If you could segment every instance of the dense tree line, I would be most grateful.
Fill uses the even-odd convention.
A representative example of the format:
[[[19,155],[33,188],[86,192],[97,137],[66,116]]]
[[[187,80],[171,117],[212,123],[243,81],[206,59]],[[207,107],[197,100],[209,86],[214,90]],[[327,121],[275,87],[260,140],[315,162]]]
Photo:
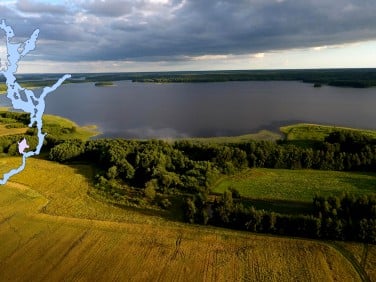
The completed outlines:
[[[234,198],[234,194],[230,191],[226,191],[223,195],[220,200],[209,201],[207,196],[201,194],[186,198],[184,209],[186,220],[191,223],[208,224],[230,228],[255,232],[268,233],[283,235],[342,240],[354,240],[372,243],[376,243],[376,195],[355,197],[349,195],[345,195],[341,197],[328,197],[328,198],[316,196],[313,200],[314,213],[309,215],[289,215],[276,213],[263,210],[258,210],[253,207],[246,207],[242,201]]]
[[[326,198],[317,196],[313,199],[314,215],[322,220],[323,231],[323,235],[330,238],[341,239],[360,240],[368,242],[376,243],[376,195],[364,195],[357,197],[350,195],[346,195],[341,197],[334,197],[334,196]]]
[[[318,238],[359,240],[375,243],[375,233],[376,211],[375,198],[369,197],[352,198],[348,196],[340,198],[326,198],[316,197],[313,202],[314,213],[306,215],[288,215],[259,210],[247,206],[236,191],[226,192],[220,201],[209,201],[210,187],[221,175],[234,173],[248,167],[288,168],[293,169],[307,168],[333,170],[365,170],[374,171],[376,167],[376,145],[374,141],[363,135],[351,132],[333,132],[322,142],[318,142],[312,147],[303,147],[284,142],[269,142],[265,141],[225,144],[203,143],[187,141],[178,141],[173,143],[157,140],[142,141],[118,139],[102,139],[86,141],[73,140],[55,143],[49,154],[50,159],[61,162],[86,161],[96,165],[99,172],[96,177],[96,186],[102,195],[117,203],[142,206],[144,202],[155,203],[167,209],[170,204],[169,197],[173,195],[188,197],[182,210],[186,217],[187,221],[253,231],[277,234]]]
[[[162,193],[172,193],[176,191],[187,193],[207,192],[211,184],[221,174],[230,174],[248,167],[258,167],[296,169],[306,168],[330,170],[351,170],[374,171],[376,167],[376,145],[373,141],[362,135],[354,133],[334,132],[328,136],[326,140],[313,148],[307,147],[301,147],[290,144],[263,141],[228,144],[209,144],[187,141],[180,141],[172,144],[159,140],[142,141],[115,139],[103,139],[84,142],[76,140],[54,142],[55,146],[50,151],[49,155],[51,160],[65,162],[77,159],[85,160],[97,165],[102,172],[101,176],[108,180],[113,179],[133,187],[144,188],[148,182],[154,180],[158,191]],[[0,147],[2,142],[0,137]]]
[[[144,82],[156,82],[160,83],[179,82],[190,82],[214,82],[237,81],[301,81],[309,83],[314,83],[327,84],[333,86],[362,88],[374,86],[376,85],[376,73],[374,69],[354,69],[340,70],[329,69],[325,70],[276,70],[232,71],[179,72],[161,73],[149,73],[136,76],[132,78],[133,81]]]
[[[212,163],[206,160],[195,161],[188,158],[180,151],[164,141],[150,140],[152,141],[135,141],[118,139],[116,140],[95,140],[87,142],[85,153],[82,157],[85,159],[99,164],[103,171],[107,171],[105,178],[116,178],[120,181],[135,187],[144,188],[148,182],[155,180],[156,184],[157,190],[163,193],[167,193],[171,191],[178,190],[190,193],[194,193],[208,189],[215,176],[218,172]]]
[[[50,159],[52,159],[59,162],[65,162],[65,161],[73,159],[81,155],[85,152],[85,144],[80,140],[75,140],[68,140],[64,142],[60,143],[55,146],[50,150],[49,155]]]
[[[102,74],[98,73],[86,74],[73,74],[72,79],[63,83],[76,83],[89,82],[131,80],[141,82],[201,82],[246,81],[287,81],[301,81],[311,83],[329,84],[334,86],[359,87],[367,87],[376,86],[376,69],[321,69],[319,70],[239,70],[217,71],[196,71],[168,72],[118,73]],[[46,81],[40,82],[40,75],[36,74],[24,74],[18,78],[23,86],[43,86]],[[43,78],[47,78],[47,83],[51,83],[58,77],[58,74],[43,74]],[[4,80],[4,78],[0,78],[0,81]]]
[[[37,146],[38,142],[38,138],[36,136],[32,136],[25,134],[19,134],[21,135],[1,136],[0,137],[0,154],[5,154],[9,156],[15,156],[19,155],[18,148],[18,142],[20,142],[23,138],[27,138],[27,141],[30,148],[33,149]],[[24,150],[27,151],[31,149],[29,149]]]
[[[360,133],[343,131],[331,133],[323,142],[316,142],[315,147],[303,147],[294,145],[283,141],[279,144],[274,142],[265,141],[253,142],[247,142],[225,145],[194,143],[187,141],[178,142],[175,146],[191,159],[202,160],[209,160],[217,164],[222,170],[227,166],[222,166],[229,160],[234,163],[236,169],[247,165],[251,167],[281,168],[292,169],[298,169],[305,168],[309,169],[334,170],[349,170],[374,171],[376,168],[376,142]],[[232,150],[232,155],[225,153]],[[237,149],[236,153],[233,149]]]
[[[14,122],[19,122],[25,125],[27,125],[30,121],[30,117],[27,113],[23,113],[6,111],[1,111],[0,114],[0,119],[2,123],[7,122],[5,123]]]
[[[5,128],[27,128],[24,134],[20,134],[8,135],[0,136],[0,153],[5,154],[10,156],[14,156],[19,155],[18,150],[18,142],[25,138],[26,138],[29,146],[25,151],[35,150],[36,145],[38,144],[37,131],[35,124],[29,128],[28,126],[30,122],[30,115],[26,113],[13,112],[7,111],[0,111],[0,124],[5,124]],[[43,131],[47,131],[48,133],[45,137],[43,144],[43,151],[49,151],[53,147],[61,143],[66,142],[60,137],[64,134],[76,133],[77,128],[74,126],[65,127],[57,123],[47,123],[49,124],[44,124]],[[58,161],[64,161],[63,159]]]

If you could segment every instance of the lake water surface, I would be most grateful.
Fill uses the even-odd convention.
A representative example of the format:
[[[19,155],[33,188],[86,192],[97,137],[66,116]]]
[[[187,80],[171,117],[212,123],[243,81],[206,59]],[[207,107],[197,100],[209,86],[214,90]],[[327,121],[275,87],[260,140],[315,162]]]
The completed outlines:
[[[222,136],[237,135],[255,132],[261,129],[268,129],[277,130],[278,126],[299,122],[306,122],[371,129],[376,129],[376,88],[359,89],[324,86],[320,88],[314,88],[312,84],[290,81],[194,83],[177,83],[165,84],[143,83],[133,83],[129,81],[118,81],[114,87],[95,87],[93,83],[68,84],[60,87],[46,98],[46,113],[67,117],[80,125],[96,124],[106,137],[149,138],[156,137],[160,138],[198,136]],[[1,95],[0,104],[9,105],[5,95]]]

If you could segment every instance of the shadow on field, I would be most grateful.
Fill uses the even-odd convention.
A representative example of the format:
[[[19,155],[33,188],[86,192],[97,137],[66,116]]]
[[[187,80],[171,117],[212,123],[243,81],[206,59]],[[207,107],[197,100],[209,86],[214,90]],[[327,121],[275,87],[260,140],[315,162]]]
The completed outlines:
[[[144,215],[149,217],[162,218],[170,221],[174,221],[179,222],[183,221],[183,216],[181,207],[184,201],[181,196],[169,196],[168,199],[171,203],[171,206],[166,210],[154,208],[145,208],[133,207],[126,204],[119,203],[113,202],[109,199],[101,195],[99,191],[95,187],[95,181],[94,183],[95,175],[101,170],[97,167],[93,166],[93,163],[83,162],[74,162],[66,165],[72,168],[74,172],[83,176],[87,181],[91,187],[85,192],[89,197],[95,200],[108,205],[119,208],[125,211],[137,212],[141,215]]]
[[[313,211],[311,202],[296,201],[284,200],[280,200],[258,199],[251,199],[247,198],[242,202],[247,206],[252,206],[257,209],[284,214],[290,214],[294,215],[305,214],[307,215],[312,214]]]
[[[355,176],[353,177],[350,176],[340,177],[340,181],[349,184],[355,188],[360,191],[354,191],[355,193],[359,192],[360,193],[368,192],[372,192],[376,193],[376,185],[375,187],[376,179],[376,174],[371,172],[350,172]],[[365,176],[364,178],[360,179],[359,180],[359,176]]]
[[[313,213],[313,209],[312,202],[288,200],[270,199],[258,199],[247,197],[241,197],[241,202],[245,207],[249,207],[253,206],[255,209],[284,214],[298,215],[303,214],[309,215]],[[211,199],[213,202],[215,198],[218,202],[221,199],[222,195],[221,193],[211,193]]]
[[[143,208],[129,207],[129,206],[116,203],[107,203],[113,206],[118,207],[126,211],[130,211],[137,212],[143,215],[150,217],[156,217],[165,219],[171,221],[179,222],[183,222],[184,220],[181,207],[183,204],[183,198],[174,195],[173,200],[171,196],[169,199],[171,201],[172,205],[168,210],[144,209]]]
[[[304,139],[301,140],[297,139],[295,140],[284,140],[281,142],[280,143],[286,144],[293,145],[297,147],[304,148],[308,148],[319,149],[321,145],[321,142],[316,140]]]

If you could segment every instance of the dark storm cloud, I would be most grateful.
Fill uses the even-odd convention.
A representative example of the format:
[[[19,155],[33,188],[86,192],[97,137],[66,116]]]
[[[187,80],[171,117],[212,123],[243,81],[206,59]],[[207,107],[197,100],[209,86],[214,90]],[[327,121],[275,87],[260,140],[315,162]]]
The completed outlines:
[[[40,14],[44,13],[55,14],[60,14],[64,13],[68,10],[65,6],[61,5],[54,5],[46,3],[37,3],[37,5],[34,1],[30,0],[20,0],[22,1],[18,1],[16,6],[19,11],[29,13],[33,13]]]
[[[132,11],[132,3],[134,3],[137,1],[127,1],[109,0],[105,1],[99,0],[92,0],[82,4],[82,7],[89,13],[94,14],[100,16],[116,17],[128,14]]]
[[[340,44],[372,39],[376,39],[376,2],[372,0],[246,0],[228,1],[198,0],[174,1],[140,0],[118,1],[112,0],[70,1],[66,7],[29,0],[19,0],[11,14],[9,8],[6,13],[10,18],[8,22],[18,31],[20,29],[24,32],[32,27],[41,29],[38,54],[44,58],[72,61],[99,60],[137,60],[144,61],[186,59],[193,56],[227,54],[244,54],[286,49],[312,47],[322,45]],[[28,26],[23,28],[26,19]]]

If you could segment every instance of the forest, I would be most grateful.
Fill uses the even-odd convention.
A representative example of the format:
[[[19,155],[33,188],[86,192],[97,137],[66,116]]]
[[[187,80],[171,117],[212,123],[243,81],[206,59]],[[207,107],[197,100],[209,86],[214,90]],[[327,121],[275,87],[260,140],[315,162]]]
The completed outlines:
[[[306,83],[310,83],[317,87],[323,84],[333,86],[344,87],[363,88],[376,86],[376,69],[369,68],[362,68],[358,69],[331,69],[283,70],[242,70],[208,71],[191,71],[169,72],[140,72],[118,73],[78,73],[72,74],[72,78],[63,83],[76,83],[93,82],[95,83],[128,80],[135,82],[169,83],[214,82],[239,81],[301,81]],[[38,87],[47,85],[52,83],[63,74],[23,74],[15,76],[23,87]],[[0,78],[0,92],[5,92],[6,88],[3,78]]]
[[[250,142],[226,145],[193,143],[188,141],[181,141],[170,144],[164,141],[94,140],[83,143],[78,140],[60,143],[52,147],[49,154],[49,159],[60,162],[67,162],[79,159],[98,164],[99,170],[96,181],[96,186],[105,197],[113,198],[114,202],[143,206],[143,201],[156,204],[167,210],[176,196],[186,198],[181,208],[187,221],[193,223],[208,224],[231,228],[284,235],[343,240],[355,240],[376,243],[376,199],[374,195],[355,197],[351,195],[324,198],[319,195],[312,200],[313,214],[292,215],[273,213],[245,206],[236,191],[227,191],[220,197],[210,198],[212,185],[220,175],[231,174],[248,167],[260,167],[298,169],[345,170],[374,171],[376,164],[376,143],[360,134],[341,132],[333,132],[321,143],[316,144],[313,148],[305,148],[281,142]]]
[[[221,195],[213,194],[212,187],[217,180],[226,175],[232,175],[249,168],[263,168],[299,170],[304,169],[346,171],[374,172],[376,168],[376,140],[360,132],[343,130],[334,131],[327,135],[323,141],[303,143],[286,140],[272,141],[244,141],[232,143],[223,143],[197,142],[190,140],[177,140],[170,142],[155,140],[99,139],[88,140],[63,138],[60,132],[73,133],[77,130],[73,127],[64,128],[50,125],[50,133],[46,136],[43,155],[50,160],[66,164],[77,163],[87,163],[95,167],[96,175],[93,181],[96,188],[95,197],[122,207],[133,207],[139,209],[159,210],[182,215],[177,217],[191,223],[215,225],[228,228],[283,235],[342,240],[353,240],[376,243],[376,198],[375,194],[358,196],[346,194],[324,197],[318,193],[312,200],[310,211],[292,214],[280,213],[268,210],[257,209],[249,203],[248,198],[241,196],[237,190],[230,188]],[[0,136],[0,153],[7,155],[18,155],[15,143],[26,136],[32,148],[35,141],[35,129],[31,128],[22,135]],[[27,123],[27,116],[19,113],[3,112],[0,117],[9,124],[16,127]]]

